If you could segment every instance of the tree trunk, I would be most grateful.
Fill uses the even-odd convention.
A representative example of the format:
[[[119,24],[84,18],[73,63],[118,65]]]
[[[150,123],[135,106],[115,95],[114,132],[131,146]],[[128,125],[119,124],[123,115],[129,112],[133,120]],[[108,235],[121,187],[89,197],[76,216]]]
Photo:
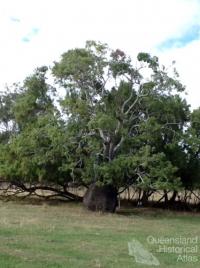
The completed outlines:
[[[175,200],[177,196],[178,192],[174,190],[172,196],[169,201],[170,204],[174,204],[175,202]]]
[[[90,210],[94,211],[111,212],[111,213],[115,212],[116,208],[118,204],[117,195],[117,190],[114,186],[110,185],[106,185],[100,186],[93,183],[88,189],[84,197],[83,198],[83,202],[86,207]]]
[[[149,196],[148,191],[144,190],[143,189],[143,194],[141,200],[143,206],[146,206],[148,203],[148,198]]]
[[[166,207],[168,207],[168,201],[169,203],[168,197],[168,193],[165,189],[164,192],[164,202]]]

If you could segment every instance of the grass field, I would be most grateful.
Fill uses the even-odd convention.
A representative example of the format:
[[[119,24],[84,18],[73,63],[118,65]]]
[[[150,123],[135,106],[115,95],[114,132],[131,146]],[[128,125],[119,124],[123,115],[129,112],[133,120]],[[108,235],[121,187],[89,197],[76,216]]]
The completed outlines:
[[[87,267],[111,267],[115,268],[148,267],[154,267],[135,262],[134,256],[129,256],[128,246],[128,242],[134,239],[138,240],[142,245],[158,259],[160,263],[160,267],[200,267],[200,214],[181,213],[159,210],[136,208],[121,209],[115,215],[107,214],[93,213],[85,210],[81,204],[70,203],[52,204],[41,203],[39,204],[33,204],[21,202],[0,202],[0,268],[46,268],[44,267],[52,268],[65,267],[70,268]],[[199,237],[195,253],[188,253],[186,259],[177,261],[178,254],[158,252],[158,244],[151,244],[147,242],[147,236],[152,236],[156,238],[167,237]],[[195,259],[188,259],[192,255]],[[194,246],[190,243],[189,247]]]

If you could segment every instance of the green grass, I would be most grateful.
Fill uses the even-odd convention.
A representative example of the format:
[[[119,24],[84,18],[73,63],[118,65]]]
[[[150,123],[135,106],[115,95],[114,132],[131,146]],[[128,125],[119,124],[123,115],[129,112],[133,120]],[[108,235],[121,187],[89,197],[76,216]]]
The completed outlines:
[[[199,250],[192,256],[200,256],[200,215],[188,213],[180,213],[158,210],[137,208],[122,209],[114,215],[89,212],[83,208],[81,204],[67,203],[63,203],[55,205],[41,204],[36,205],[19,202],[0,202],[0,267],[5,268],[41,268],[50,267],[54,268],[103,267],[123,268],[140,267],[154,267],[136,263],[134,257],[128,255],[128,242],[134,239],[139,240],[143,245],[147,249],[160,260],[160,267],[200,267],[200,257],[198,262],[177,262],[177,254],[161,253],[157,253],[158,245],[148,243],[146,238],[150,235],[157,238],[164,237],[190,237],[199,236],[198,242]]]

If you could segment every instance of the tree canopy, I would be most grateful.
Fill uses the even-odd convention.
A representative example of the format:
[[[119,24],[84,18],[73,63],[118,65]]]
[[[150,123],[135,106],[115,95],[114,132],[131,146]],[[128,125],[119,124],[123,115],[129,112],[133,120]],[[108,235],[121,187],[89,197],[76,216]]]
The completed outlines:
[[[15,91],[1,94],[0,101],[0,119],[1,123],[0,144],[0,177],[7,181],[35,185],[42,184],[63,187],[65,194],[70,183],[87,186],[94,182],[100,185],[112,184],[117,188],[133,186],[144,191],[194,189],[200,189],[200,108],[191,112],[189,106],[180,93],[184,92],[185,88],[179,80],[178,74],[175,69],[169,70],[160,64],[158,58],[147,53],[139,53],[137,57],[137,64],[133,65],[133,60],[120,49],[112,50],[105,44],[93,41],[87,41],[84,48],[70,49],[49,69],[45,66],[39,68],[30,76],[25,79],[22,85],[16,85]],[[54,78],[54,84],[50,85],[47,81],[47,70]],[[65,89],[65,98],[59,98],[59,88]],[[59,100],[59,104],[55,102],[55,98]]]

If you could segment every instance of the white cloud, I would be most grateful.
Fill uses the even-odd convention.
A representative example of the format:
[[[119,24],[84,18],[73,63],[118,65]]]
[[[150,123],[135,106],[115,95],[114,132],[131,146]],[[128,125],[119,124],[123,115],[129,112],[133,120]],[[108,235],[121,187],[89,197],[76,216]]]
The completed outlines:
[[[176,67],[179,73],[180,77],[180,79],[185,86],[186,84],[186,91],[188,94],[187,98],[188,102],[188,103],[192,104],[192,108],[196,108],[200,106],[200,92],[199,81],[200,59],[200,55],[199,51],[200,45],[200,40],[197,40],[192,42],[186,46],[182,48],[177,48],[170,50],[167,52],[160,54],[160,60],[168,65],[174,60],[176,61],[175,67]]]
[[[200,2],[196,0],[111,0],[50,0],[34,0],[8,0],[0,2],[0,38],[1,44],[0,59],[0,70],[1,74],[0,85],[15,82],[24,79],[27,74],[31,73],[33,69],[42,64],[50,64],[59,57],[62,53],[70,48],[77,46],[83,46],[86,40],[91,39],[107,42],[112,47],[118,47],[125,50],[134,57],[140,51],[154,52],[160,55],[164,62],[167,62],[167,56],[170,60],[177,59],[177,66],[181,73],[183,81],[187,84],[188,88],[189,96],[188,100],[192,103],[195,108],[198,104],[197,97],[193,98],[194,93],[197,89],[197,81],[195,72],[199,69],[198,52],[198,42],[190,44],[186,47],[178,50],[160,52],[155,49],[159,44],[168,39],[175,36],[179,36],[192,25],[198,24],[200,20]],[[30,42],[21,42],[24,37],[29,37]],[[39,29],[38,33],[33,36],[33,29]]]

